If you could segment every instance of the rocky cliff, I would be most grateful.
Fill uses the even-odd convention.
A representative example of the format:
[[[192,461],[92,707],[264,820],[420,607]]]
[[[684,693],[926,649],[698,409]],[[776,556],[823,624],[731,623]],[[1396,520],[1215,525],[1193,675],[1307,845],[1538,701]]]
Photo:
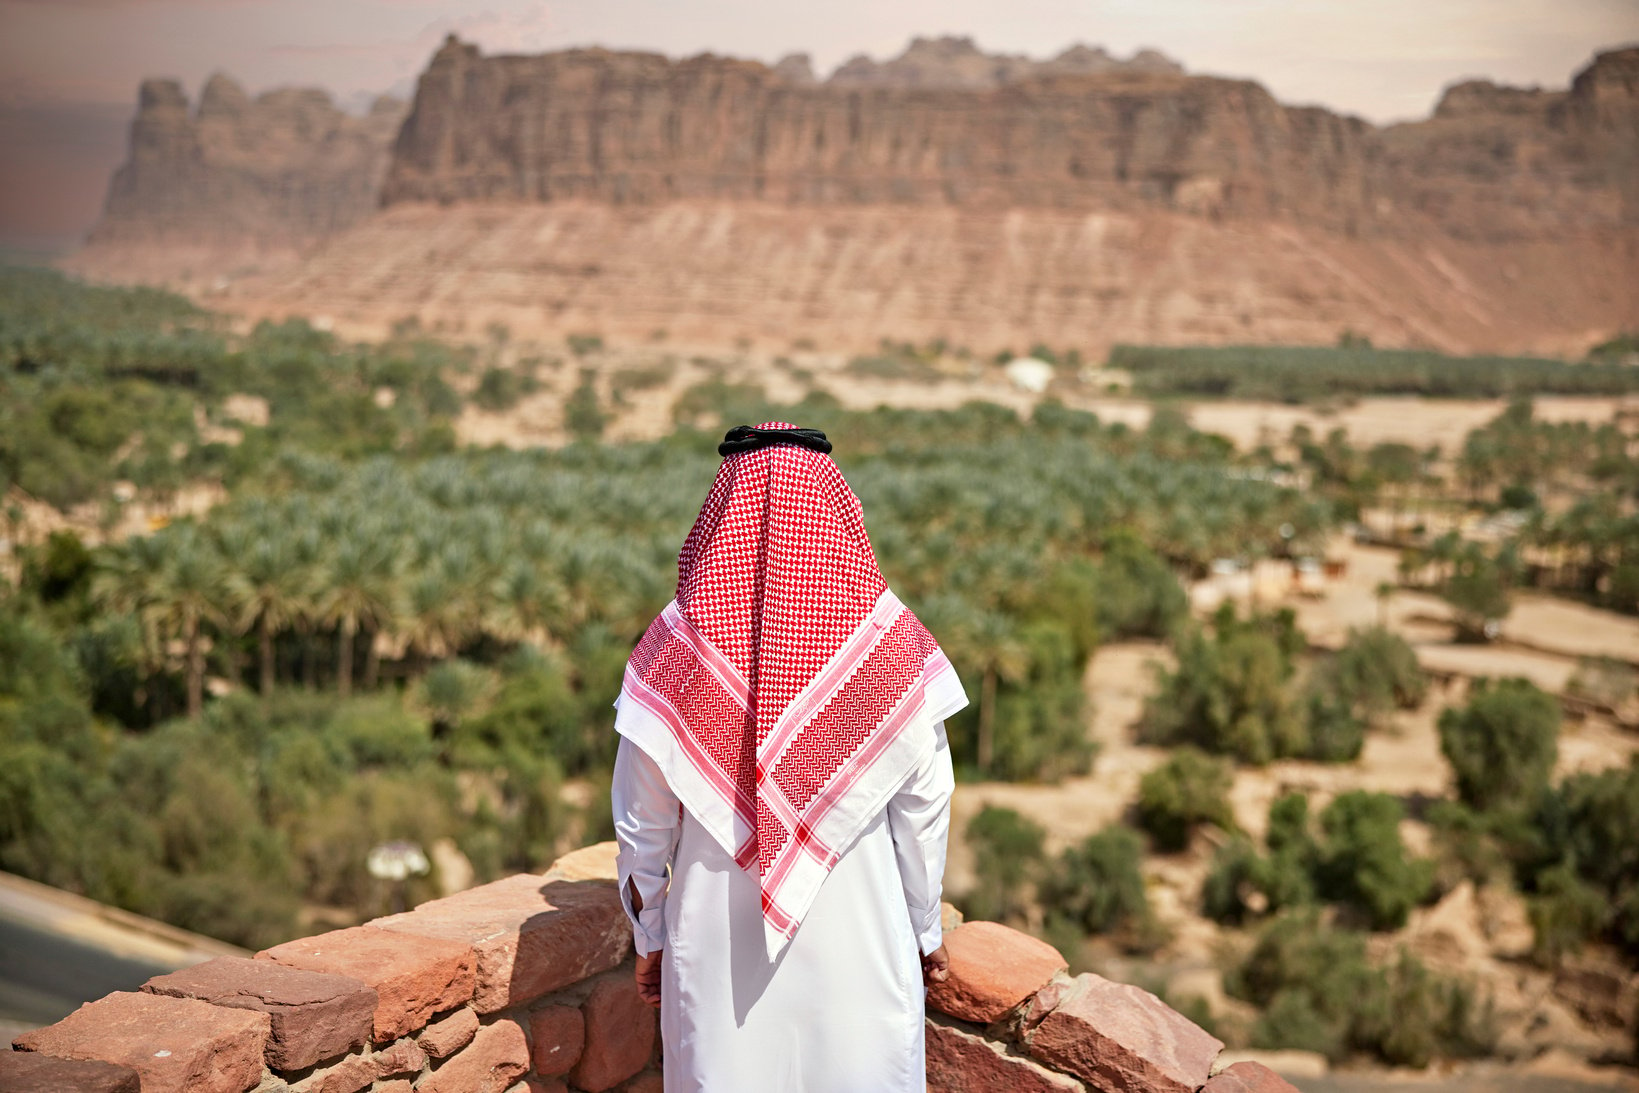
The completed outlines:
[[[251,103],[215,82],[192,118],[174,84],[147,84],[130,162],[115,180],[106,223],[71,267],[109,278],[177,279],[135,258],[97,244],[145,231],[181,239],[230,234],[320,242],[298,261],[233,280],[212,302],[252,314],[329,314],[362,334],[409,314],[456,325],[502,320],[522,335],[585,330],[644,338],[657,329],[704,342],[808,340],[838,348],[933,336],[983,351],[1044,340],[1096,353],[1113,342],[1330,342],[1347,329],[1386,345],[1575,354],[1639,319],[1639,47],[1601,53],[1562,91],[1466,83],[1450,88],[1428,120],[1384,128],[1319,108],[1285,106],[1253,82],[1187,75],[1158,54],[1120,61],[1083,46],[1046,61],[983,54],[966,39],[921,40],[890,62],[849,62],[822,83],[801,54],[774,65],[707,55],[676,61],[654,54],[589,49],[492,57],[451,36],[432,57],[401,127],[390,103],[352,127],[311,96],[280,92]]]
[[[373,210],[387,166],[391,139],[405,114],[406,104],[388,97],[378,98],[366,116],[357,118],[339,109],[326,91],[314,88],[282,88],[251,97],[229,77],[216,73],[204,86],[195,110],[175,80],[149,80],[142,83],[127,162],[113,176],[103,217],[88,239],[95,246],[179,243],[212,247],[299,247],[347,229]]]
[[[395,147],[383,202],[592,199],[620,204],[696,198],[793,204],[872,204],[1117,211],[1157,208],[1197,215],[1281,219],[1354,235],[1444,230],[1469,238],[1556,232],[1639,223],[1639,210],[1623,199],[1639,117],[1639,48],[1600,55],[1565,92],[1528,91],[1470,83],[1451,88],[1429,121],[1385,130],[1322,109],[1284,106],[1252,82],[1188,76],[1166,61],[1120,63],[1084,47],[1047,62],[985,55],[965,39],[918,40],[903,56],[882,64],[856,58],[823,84],[804,81],[794,64],[782,69],[707,55],[677,62],[652,54],[575,50],[536,56],[489,56],[451,37],[432,59]]]
[[[1348,229],[1375,215],[1381,148],[1367,123],[1316,109],[1287,108],[1252,82],[1183,76],[1164,64],[1106,67],[1059,58],[1004,81],[988,68],[965,86],[951,86],[951,69],[924,65],[916,47],[880,68],[911,74],[925,67],[949,78],[884,82],[846,66],[826,84],[804,84],[761,64],[706,55],[675,62],[659,55],[586,49],[531,56],[487,56],[451,37],[432,59],[396,143],[382,202],[588,199],[646,204],[685,199],[773,202],[786,205],[915,205],[980,209],[1029,208],[1118,211],[1157,206],[1209,215],[1286,216]],[[976,55],[965,59],[993,68],[1003,61]]]

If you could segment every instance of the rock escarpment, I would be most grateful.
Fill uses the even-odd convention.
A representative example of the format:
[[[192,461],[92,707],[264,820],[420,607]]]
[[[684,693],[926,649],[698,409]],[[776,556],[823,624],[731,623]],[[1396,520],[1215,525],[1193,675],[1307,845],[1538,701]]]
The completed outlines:
[[[590,199],[643,204],[692,199],[770,202],[790,206],[904,204],[971,209],[1033,208],[1117,211],[1156,207],[1252,217],[1282,215],[1348,228],[1375,209],[1381,152],[1367,123],[1316,109],[1285,107],[1252,82],[1184,76],[1166,67],[1099,66],[1058,59],[1005,82],[992,74],[955,87],[948,78],[881,82],[843,70],[825,84],[805,84],[759,63],[705,55],[674,62],[660,55],[585,49],[530,56],[489,56],[451,37],[431,60],[396,143],[382,202]],[[883,68],[908,63],[914,50]]]
[[[142,83],[127,162],[113,175],[104,215],[88,239],[93,246],[179,243],[215,247],[296,247],[327,238],[355,224],[374,209],[388,162],[390,143],[407,108],[400,100],[380,96],[365,117],[354,117],[337,107],[327,92],[314,88],[282,88],[251,97],[229,77],[216,73],[204,86],[194,110],[178,82],[164,78]]]
[[[674,62],[659,55],[586,49],[531,56],[489,56],[451,36],[432,59],[396,143],[382,201],[590,200],[645,204],[692,199],[831,205],[905,204],[973,209],[1024,208],[1117,212],[1157,209],[1216,217],[1283,220],[1353,235],[1442,231],[1468,238],[1497,238],[1639,224],[1639,209],[1624,197],[1639,119],[1639,48],[1602,54],[1562,93],[1468,83],[1451,88],[1430,120],[1380,131],[1364,121],[1317,108],[1284,106],[1254,82],[1184,75],[1170,63],[1119,63],[1085,48],[1042,63],[982,54],[968,40],[917,41],[903,56],[881,64],[856,58],[823,85],[804,78],[806,62],[791,58],[779,68],[707,55]]]
[[[92,246],[66,264],[95,276],[200,285],[214,304],[255,316],[324,315],[365,336],[407,315],[461,329],[499,320],[522,336],[558,337],[578,330],[645,339],[659,329],[698,344],[811,342],[837,350],[932,338],[986,352],[1044,341],[1097,354],[1113,343],[1330,343],[1347,330],[1388,346],[1575,355],[1639,321],[1639,47],[1601,53],[1562,91],[1467,83],[1452,86],[1428,120],[1382,128],[1320,108],[1284,106],[1254,82],[1186,75],[1159,56],[1119,62],[1082,46],[1042,63],[983,54],[965,40],[920,41],[891,62],[850,63],[823,82],[801,54],[774,65],[707,55],[685,59],[596,49],[492,57],[451,36],[431,59],[401,127],[390,104],[351,127],[297,92],[247,101],[217,82],[191,118],[175,85],[147,84],[132,147]],[[177,278],[180,243],[234,237],[303,254],[232,278]],[[261,115],[264,99],[286,122],[257,127],[229,119]],[[165,238],[164,246],[109,247],[109,239]],[[189,259],[195,269],[238,272],[236,264]]]

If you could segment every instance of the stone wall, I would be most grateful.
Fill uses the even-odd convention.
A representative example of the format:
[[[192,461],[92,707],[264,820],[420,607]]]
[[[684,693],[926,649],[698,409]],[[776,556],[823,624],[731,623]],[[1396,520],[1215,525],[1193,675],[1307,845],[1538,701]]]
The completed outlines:
[[[636,994],[630,933],[613,881],[612,843],[570,854],[543,875],[514,876],[355,927],[291,941],[247,958],[222,956],[89,1003],[52,1026],[24,1033],[0,1059],[0,1093],[594,1093],[660,1093],[662,1082],[656,1015]],[[927,1025],[928,1087],[932,1092],[1097,1090],[1103,1093],[1272,1093],[1293,1088],[1259,1064],[1242,1062],[1213,1073],[1222,1044],[1147,992],[1089,974],[1070,978],[1060,954],[1039,940],[987,921],[965,924],[948,911],[952,977],[929,994]]]

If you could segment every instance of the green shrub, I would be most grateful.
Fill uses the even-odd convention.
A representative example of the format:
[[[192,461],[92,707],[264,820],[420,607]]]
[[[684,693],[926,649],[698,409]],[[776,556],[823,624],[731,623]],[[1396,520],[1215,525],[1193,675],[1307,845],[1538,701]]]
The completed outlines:
[[[1454,608],[1459,639],[1472,641],[1489,640],[1495,636],[1495,628],[1507,615],[1511,607],[1511,575],[1498,560],[1486,555],[1481,548],[1472,544],[1455,559],[1451,573],[1441,587],[1439,592]]]
[[[1165,763],[1144,775],[1140,784],[1138,811],[1139,824],[1152,836],[1158,849],[1169,852],[1181,851],[1187,844],[1190,833],[1199,824],[1210,823],[1227,832],[1236,829],[1228,797],[1233,781],[1233,771],[1227,762],[1207,755],[1196,748],[1187,746],[1177,750]]]
[[[1452,766],[1460,799],[1482,812],[1534,802],[1546,786],[1557,756],[1557,737],[1561,716],[1557,700],[1523,678],[1476,682],[1465,707],[1443,710],[1438,722],[1442,752]]]
[[[1314,875],[1320,864],[1320,851],[1310,825],[1307,795],[1292,792],[1275,799],[1270,805],[1265,842],[1269,850],[1269,857],[1263,868],[1260,883],[1272,911],[1303,906],[1313,902],[1315,895]]]
[[[1287,794],[1271,802],[1265,842],[1269,852],[1261,857],[1249,841],[1237,838],[1216,852],[1203,887],[1203,913],[1215,920],[1231,924],[1241,924],[1254,914],[1253,898],[1257,899],[1256,913],[1272,913],[1313,904],[1316,897],[1314,876],[1320,864],[1320,851],[1309,828],[1308,801],[1302,793]]]
[[[1394,929],[1403,926],[1410,911],[1428,895],[1433,882],[1433,862],[1408,857],[1398,829],[1404,813],[1398,799],[1385,794],[1356,791],[1340,795],[1320,814],[1323,836],[1317,877],[1321,896],[1360,910],[1373,929]]]
[[[1064,850],[1054,868],[1045,874],[1040,885],[1040,901],[1049,918],[1063,921],[1085,933],[1118,933],[1131,941],[1140,942],[1152,925],[1141,867],[1144,843],[1138,834],[1125,826],[1113,825]]]
[[[1368,726],[1366,721],[1356,713],[1352,704],[1326,682],[1310,686],[1304,696],[1308,743],[1306,757],[1321,762],[1338,763],[1356,760],[1362,751]]]
[[[597,439],[602,433],[607,419],[600,406],[596,388],[595,373],[590,370],[583,370],[580,381],[565,403],[565,427],[575,439],[585,441]]]
[[[525,396],[538,389],[539,384],[529,376],[511,369],[492,367],[484,372],[477,387],[473,393],[473,401],[483,409],[495,412],[511,409]]]
[[[1537,890],[1528,899],[1528,909],[1534,932],[1533,954],[1544,964],[1557,965],[1565,956],[1579,951],[1606,928],[1611,916],[1611,909],[1605,895],[1596,888],[1582,880],[1568,864],[1561,864],[1543,872],[1537,879]]]
[[[1365,1052],[1393,1065],[1424,1067],[1437,1057],[1464,1058],[1489,1052],[1496,1037],[1490,1002],[1480,1003],[1468,983],[1438,978],[1405,950],[1386,968],[1371,967],[1361,935],[1324,926],[1314,914],[1286,914],[1268,923],[1243,962],[1225,974],[1226,991],[1263,1009],[1251,1035],[1253,1047],[1318,1051],[1337,1063],[1354,1052]]]
[[[1527,887],[1534,889],[1533,919],[1538,923],[1538,951],[1551,960],[1573,946],[1577,935],[1588,937],[1604,932],[1631,954],[1639,954],[1639,847],[1633,833],[1639,830],[1639,758],[1633,758],[1626,768],[1572,775],[1544,799],[1537,815],[1523,828],[1532,838],[1514,837],[1517,856],[1524,843],[1527,857]]]
[[[570,334],[566,340],[570,351],[577,357],[582,357],[595,352],[601,351],[604,347],[604,341],[601,335],[588,333]]]
[[[1140,637],[1167,638],[1187,614],[1187,597],[1177,577],[1164,560],[1127,529],[1119,529],[1107,539],[1098,564],[1095,609],[1100,634],[1112,639]]]
[[[987,805],[970,820],[966,829],[967,842],[974,856],[975,887],[967,894],[965,911],[973,918],[994,921],[1006,921],[1018,918],[1028,905],[1034,880],[1044,860],[1043,844],[1045,833],[1041,826],[1023,817],[1013,809]]]
[[[1328,663],[1330,684],[1333,691],[1352,706],[1357,715],[1374,724],[1395,708],[1406,709],[1418,706],[1426,694],[1427,680],[1410,645],[1398,634],[1381,627],[1372,627],[1361,630],[1351,630],[1344,646]]]
[[[1227,925],[1242,926],[1253,914],[1251,896],[1261,888],[1263,863],[1252,843],[1244,838],[1233,838],[1215,852],[1202,886],[1202,913],[1212,920]]]
[[[1228,605],[1216,615],[1211,637],[1197,627],[1188,627],[1176,638],[1177,670],[1162,673],[1159,690],[1147,705],[1139,732],[1144,742],[1166,746],[1192,744],[1210,753],[1232,755],[1244,762],[1262,764],[1280,757],[1306,754],[1309,744],[1301,709],[1288,686],[1294,670],[1293,657],[1303,641],[1289,610],[1241,621]]]
[[[1425,818],[1433,830],[1436,849],[1437,887],[1445,891],[1465,879],[1478,884],[1507,881],[1509,862],[1498,843],[1489,817],[1458,801],[1443,799],[1432,804]]]
[[[1262,930],[1245,960],[1225,975],[1227,993],[1257,1006],[1264,1010],[1252,1032],[1254,1047],[1289,1047],[1321,1052],[1336,1061],[1350,1049],[1355,1004],[1371,988],[1372,974],[1366,962],[1364,941],[1359,935],[1322,926],[1314,915],[1288,914],[1275,919]]]

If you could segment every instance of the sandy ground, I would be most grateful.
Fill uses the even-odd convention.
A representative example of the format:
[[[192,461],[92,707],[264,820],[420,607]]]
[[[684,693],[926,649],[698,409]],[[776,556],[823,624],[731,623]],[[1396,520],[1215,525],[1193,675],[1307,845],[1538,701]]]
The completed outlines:
[[[516,445],[563,443],[558,405],[584,365],[598,371],[606,395],[608,378],[622,371],[663,367],[673,373],[666,383],[628,396],[627,405],[614,407],[606,437],[617,440],[657,438],[672,430],[672,403],[691,385],[709,379],[761,385],[774,402],[797,401],[809,390],[825,391],[849,409],[896,408],[951,409],[973,400],[988,401],[1027,415],[1043,397],[1056,397],[1067,405],[1098,414],[1103,421],[1144,429],[1154,411],[1146,400],[1103,394],[1105,381],[1123,374],[1099,372],[1095,383],[1082,383],[1065,370],[1044,395],[1019,389],[999,369],[971,361],[940,361],[937,375],[918,380],[882,379],[850,371],[847,354],[795,351],[776,355],[759,349],[730,353],[658,344],[652,347],[611,349],[562,365],[556,381],[542,374],[550,387],[502,415],[468,409],[457,430],[465,442]],[[1448,453],[1458,451],[1469,431],[1493,419],[1506,407],[1506,400],[1439,400],[1404,397],[1365,398],[1338,409],[1243,401],[1186,401],[1188,418],[1199,429],[1224,435],[1242,449],[1283,441],[1297,424],[1307,424],[1319,437],[1341,426],[1357,446],[1397,440],[1423,447],[1436,442]],[[1622,411],[1639,412],[1639,399],[1544,397],[1534,402],[1540,420],[1606,422]],[[555,343],[518,343],[507,356],[564,354]]]
[[[1258,402],[1197,402],[1191,405],[1190,418],[1196,428],[1225,435],[1242,448],[1285,439],[1297,423],[1307,424],[1320,437],[1336,427],[1345,428],[1355,446],[1368,446],[1387,441],[1410,442],[1421,448],[1437,442],[1446,453],[1459,452],[1467,433],[1493,419],[1506,404],[1498,400],[1436,400],[1407,397],[1366,398],[1333,413],[1322,413],[1310,407]],[[1540,421],[1608,421],[1624,400],[1547,396],[1534,399],[1534,414]],[[1638,407],[1639,400],[1627,399],[1624,405]]]

